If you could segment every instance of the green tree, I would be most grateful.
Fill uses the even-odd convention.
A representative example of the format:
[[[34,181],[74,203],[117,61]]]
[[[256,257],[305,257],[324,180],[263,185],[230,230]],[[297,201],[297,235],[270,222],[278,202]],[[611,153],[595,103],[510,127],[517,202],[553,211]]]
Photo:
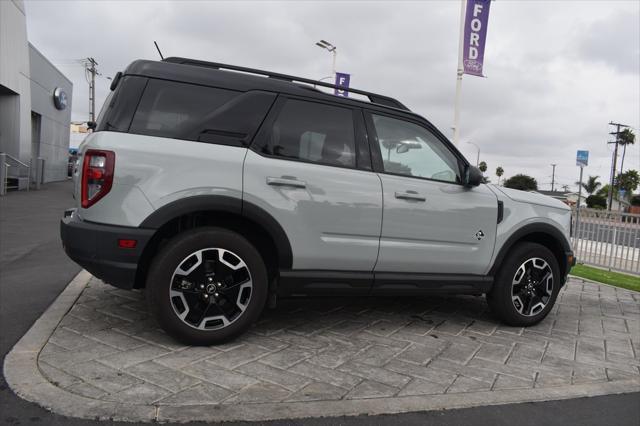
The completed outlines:
[[[486,172],[487,168],[487,163],[483,161],[481,162],[480,162],[478,167],[481,172],[484,173]]]
[[[590,208],[602,209],[606,208],[607,201],[605,196],[597,195],[589,195],[586,200],[587,207]]]
[[[597,190],[596,195],[605,197],[605,199],[608,195],[609,190],[610,186],[609,184],[606,184],[601,187],[601,188]]]
[[[599,176],[589,176],[587,182],[582,182],[582,188],[590,195],[595,194],[593,193],[599,190],[597,189],[603,185],[599,181],[598,183]],[[576,182],[576,184],[580,185],[580,182]]]
[[[517,174],[505,180],[503,186],[509,188],[527,191],[537,190],[538,188],[536,179],[530,176],[523,174]]]
[[[621,163],[620,171],[623,172],[624,162],[626,151],[627,145],[633,145],[635,142],[635,135],[632,130],[627,128],[623,130],[623,131],[619,133],[618,138],[619,144],[623,146],[623,153]]]
[[[616,177],[615,182],[615,186],[617,190],[625,190],[627,194],[631,195],[630,194],[637,189],[640,184],[640,176],[636,170],[628,170],[627,172],[621,173]]]
[[[503,174],[504,174],[504,169],[500,166],[496,168],[496,170],[495,174],[497,175],[498,179],[498,186],[500,183],[500,179]]]

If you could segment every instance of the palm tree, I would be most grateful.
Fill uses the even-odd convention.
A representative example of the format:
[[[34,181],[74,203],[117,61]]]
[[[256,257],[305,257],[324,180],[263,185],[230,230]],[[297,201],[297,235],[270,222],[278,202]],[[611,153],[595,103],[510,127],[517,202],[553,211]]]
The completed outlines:
[[[479,169],[482,173],[486,172],[487,168],[487,163],[483,161],[481,162],[480,162],[478,167]]]
[[[582,188],[590,195],[591,195],[599,189],[602,185],[601,183],[597,181],[599,178],[599,176],[589,176],[587,182],[576,182],[577,185],[582,185]]]
[[[620,132],[618,136],[619,145],[623,145],[623,152],[620,171],[621,173],[624,171],[623,168],[627,145],[633,145],[635,142],[635,135],[632,130],[627,128]]]
[[[499,187],[501,177],[504,173],[504,169],[500,166],[496,168],[496,172],[495,173],[498,177],[498,185]]]

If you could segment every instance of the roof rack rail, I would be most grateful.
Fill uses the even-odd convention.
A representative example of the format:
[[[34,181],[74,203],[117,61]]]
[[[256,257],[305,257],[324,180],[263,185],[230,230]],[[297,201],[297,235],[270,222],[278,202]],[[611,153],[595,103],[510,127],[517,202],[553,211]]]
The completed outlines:
[[[225,64],[178,57],[163,58],[163,62],[167,62],[186,65],[205,67],[214,69],[238,71],[253,74],[266,76],[270,78],[291,82],[296,82],[337,89],[344,89],[343,87],[330,83],[299,77],[251,68]],[[348,92],[356,93],[367,97],[371,103],[377,104],[404,110],[410,111],[405,105],[393,98],[353,88],[347,88]]]

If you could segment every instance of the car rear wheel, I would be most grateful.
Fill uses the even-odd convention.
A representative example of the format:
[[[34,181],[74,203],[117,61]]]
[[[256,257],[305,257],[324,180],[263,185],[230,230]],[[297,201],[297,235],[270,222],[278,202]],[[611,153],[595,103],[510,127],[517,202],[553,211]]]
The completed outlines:
[[[561,277],[557,260],[551,251],[539,244],[526,242],[518,244],[505,259],[495,279],[494,286],[487,296],[487,300],[492,312],[501,320],[510,326],[527,326],[536,324],[546,317],[554,304],[561,286]]]
[[[267,297],[267,272],[259,252],[241,235],[219,228],[208,227],[194,229],[180,234],[167,243],[154,260],[147,278],[147,297],[150,310],[163,329],[174,338],[191,345],[209,345],[224,342],[240,335],[259,317]]]

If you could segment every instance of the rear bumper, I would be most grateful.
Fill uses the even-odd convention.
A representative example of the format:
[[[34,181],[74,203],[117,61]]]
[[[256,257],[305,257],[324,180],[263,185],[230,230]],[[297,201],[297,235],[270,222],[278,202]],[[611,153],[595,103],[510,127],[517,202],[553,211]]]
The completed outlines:
[[[60,224],[60,231],[62,243],[66,253],[73,260],[92,274],[105,282],[120,288],[130,289],[134,287],[139,260],[147,244],[153,235],[154,230],[98,224],[84,221],[78,217],[76,209],[72,209],[65,212]],[[135,248],[120,248],[117,242],[121,239],[132,239],[137,241]]]

